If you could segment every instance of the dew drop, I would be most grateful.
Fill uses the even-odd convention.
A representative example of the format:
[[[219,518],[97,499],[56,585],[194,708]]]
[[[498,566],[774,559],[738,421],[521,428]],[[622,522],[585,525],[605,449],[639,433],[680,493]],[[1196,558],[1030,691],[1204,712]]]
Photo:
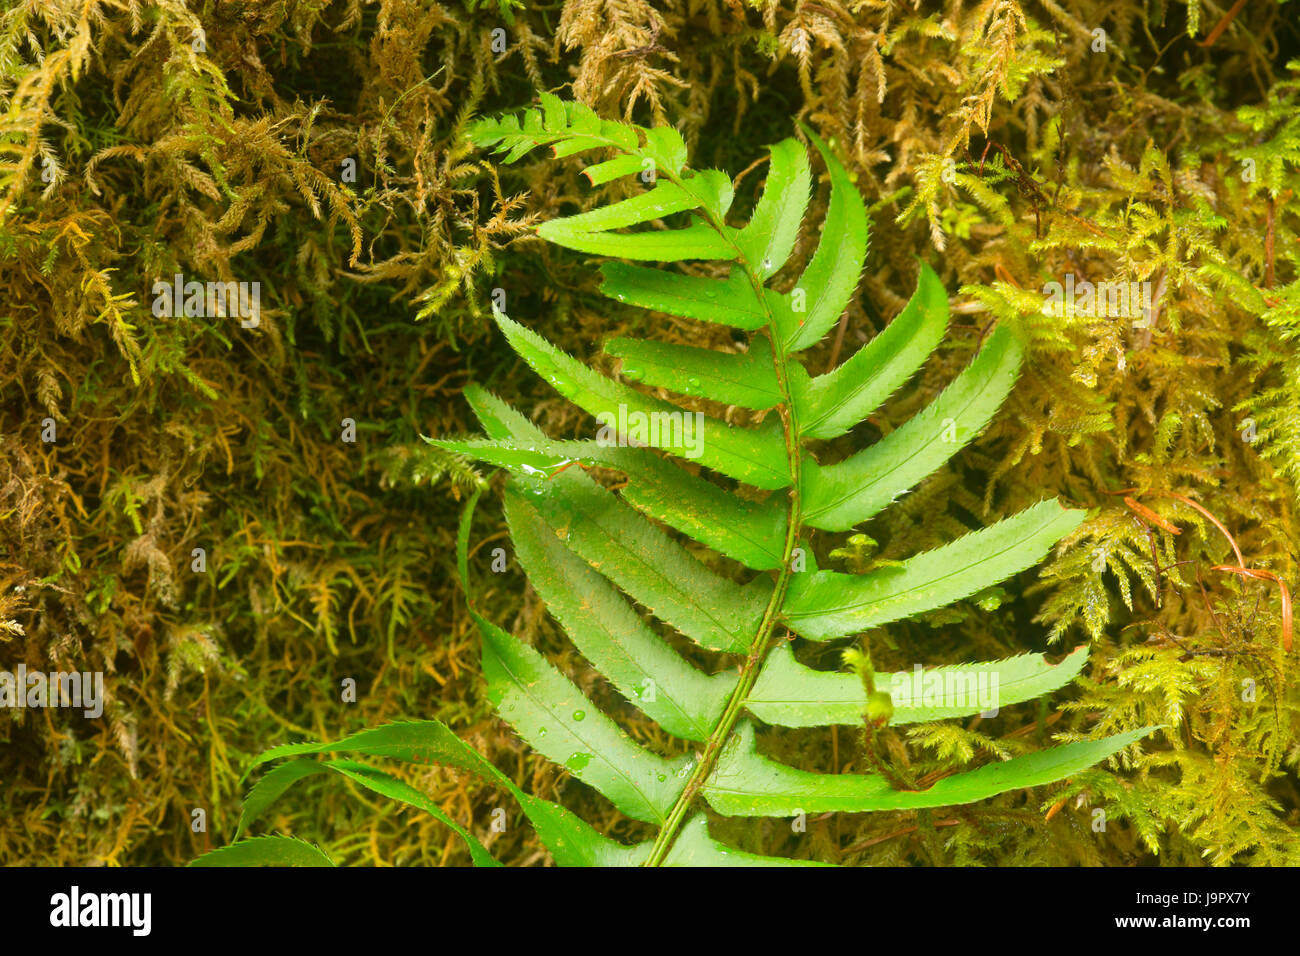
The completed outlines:
[[[625,368],[622,373],[625,378],[635,381],[639,380],[643,377],[643,373],[640,369],[632,368]]]
[[[592,758],[592,754],[582,753],[575,753],[566,761],[565,766],[569,769],[575,772],[579,772],[585,768],[590,762]]]
[[[575,710],[572,716],[574,721],[581,721],[585,719],[585,712],[581,710]]]
[[[659,782],[663,782],[667,779],[665,774],[660,773],[656,775]]]
[[[762,265],[765,270],[770,270],[772,267],[772,261],[768,258],[764,258]]]

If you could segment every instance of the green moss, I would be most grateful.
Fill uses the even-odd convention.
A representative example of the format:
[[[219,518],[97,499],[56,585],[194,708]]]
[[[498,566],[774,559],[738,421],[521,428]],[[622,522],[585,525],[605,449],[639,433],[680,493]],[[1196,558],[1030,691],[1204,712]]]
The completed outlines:
[[[782,841],[817,839],[851,863],[1297,862],[1297,703],[1277,583],[1217,569],[1240,563],[1227,537],[1187,497],[1230,531],[1245,567],[1296,582],[1300,359],[1296,356],[1297,218],[1295,28],[1286,5],[1250,5],[1222,29],[1196,5],[992,0],[936,15],[888,5],[510,3],[221,2],[194,12],[175,0],[128,8],[20,0],[0,20],[0,668],[104,670],[111,700],[98,722],[56,710],[0,712],[0,860],[20,862],[179,864],[232,835],[247,757],[285,739],[331,738],[399,716],[443,718],[527,788],[609,823],[613,812],[512,741],[482,698],[475,637],[453,582],[457,496],[473,479],[459,463],[435,457],[419,436],[466,430],[457,393],[471,375],[564,434],[582,422],[538,391],[482,320],[492,289],[504,289],[516,314],[586,359],[600,336],[644,317],[609,313],[582,261],[525,239],[529,223],[596,200],[574,164],[528,163],[501,182],[458,138],[468,118],[562,87],[605,114],[681,126],[699,163],[742,170],[801,118],[829,140],[877,206],[865,292],[815,361],[833,362],[897,314],[921,256],[962,292],[948,346],[872,426],[884,433],[932,398],[994,318],[1024,331],[1032,357],[1008,409],[982,439],[867,529],[882,563],[1056,493],[1096,512],[1039,575],[1010,582],[999,610],[892,628],[872,663],[883,669],[1021,653],[1046,626],[1062,648],[1093,641],[1088,682],[1048,714],[1020,706],[961,729],[922,728],[888,747],[982,759],[1020,736],[1171,724],[1138,765],[1082,774],[1064,787],[943,814],[812,820],[804,836],[730,821],[719,834],[748,850],[780,853]],[[345,862],[466,863],[465,852],[437,825],[320,781],[270,823],[319,838]],[[152,282],[178,274],[205,281],[261,282],[260,325],[243,329],[237,317],[154,317]],[[1081,281],[1150,283],[1155,321],[1141,329],[1127,316],[1045,316],[1044,286],[1069,274]],[[561,639],[514,571],[484,597],[564,663]],[[460,819],[483,824],[499,797],[470,780],[429,770],[413,778]],[[861,761],[859,741],[810,733],[804,755]],[[528,832],[501,833],[492,850],[510,863],[542,860]],[[208,834],[190,831],[192,808],[208,809]],[[357,703],[339,700],[345,677],[358,681]],[[764,173],[756,167],[738,185],[750,197]],[[190,571],[197,547],[206,549],[207,572]],[[345,418],[356,422],[356,443],[340,441]]]

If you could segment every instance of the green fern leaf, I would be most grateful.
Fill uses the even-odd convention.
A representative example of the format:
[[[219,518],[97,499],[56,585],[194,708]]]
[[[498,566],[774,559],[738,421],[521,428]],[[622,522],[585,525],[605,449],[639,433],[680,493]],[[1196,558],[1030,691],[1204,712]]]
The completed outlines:
[[[318,867],[331,867],[335,865],[321,850],[306,841],[278,835],[268,835],[242,841],[210,851],[191,862],[191,866],[200,867],[295,866]]]
[[[961,688],[994,687],[999,707],[1031,700],[1069,683],[1080,673],[1089,653],[1086,644],[1057,665],[1048,664],[1040,655],[1027,654],[1000,661],[926,669],[923,682],[915,673],[875,673],[875,685],[882,688],[904,687],[911,692],[903,696],[893,692],[894,709],[888,723],[899,725],[968,716],[981,712],[983,705],[977,702],[978,692],[959,695],[947,694],[946,689],[958,681]],[[774,648],[745,706],[755,716],[766,723],[786,727],[807,727],[860,724],[863,719],[863,687],[855,674],[816,671],[796,661],[788,642]],[[936,681],[946,692],[942,703],[925,704],[925,681]],[[970,702],[955,703],[957,696]]]
[[[894,789],[881,775],[821,774],[791,768],[758,754],[751,723],[741,722],[702,792],[712,809],[729,816],[787,816],[834,811],[860,812],[924,808],[971,803],[1009,790],[1054,782],[1093,765],[1147,735],[1153,728],[1144,728],[1098,740],[1072,743],[946,777],[927,789],[916,791]]]
[[[667,427],[647,427],[644,436],[627,436],[684,457],[698,457],[701,463],[733,478],[767,490],[784,487],[790,483],[780,431],[775,419],[770,426],[747,432],[731,428],[728,424],[702,415],[694,419],[672,403],[650,397],[592,371],[534,333],[493,310],[498,323],[517,352],[560,393],[594,415],[609,415],[609,427],[620,427],[625,420],[664,423]]]
[[[1053,544],[1083,521],[1083,512],[1064,509],[1055,501],[1045,501],[991,526],[903,562],[862,575],[820,571],[795,575],[790,585],[782,619],[800,636],[814,640],[829,640],[942,607],[969,596],[1036,563]]]
[[[726,672],[709,677],[694,669],[653,632],[607,580],[561,543],[552,526],[518,492],[509,492],[506,499],[506,514],[519,560],[550,611],[562,623],[580,651],[627,698],[670,733],[685,740],[704,741],[722,713],[736,680]]]
[[[481,618],[477,618],[484,641],[483,663],[490,700],[505,719],[539,751],[603,793],[625,814],[639,820],[662,824],[686,784],[693,758],[664,759],[637,745],[615,723],[595,708],[570,681],[553,668],[539,653]]]
[[[922,264],[916,292],[903,310],[884,331],[833,371],[813,379],[798,375],[802,367],[793,368],[791,397],[799,418],[801,434],[810,439],[833,438],[845,433],[877,408],[920,367],[942,339],[948,320],[947,296],[938,277],[929,266]]]
[[[442,809],[409,785],[377,769],[348,760],[336,760],[325,762],[297,759],[279,765],[265,775],[249,793],[245,801],[236,837],[298,781],[312,775],[335,772],[380,795],[425,811],[458,834],[466,844],[476,866],[500,866],[479,840],[449,817]]]
[[[606,343],[605,352],[622,359],[624,377],[650,386],[664,387],[684,395],[706,395],[716,402],[757,410],[769,409],[784,400],[774,368],[771,350],[765,339],[755,339],[745,353],[732,354],[688,346],[619,338]]]
[[[845,531],[870,518],[946,461],[988,423],[1014,384],[1020,360],[1021,348],[1010,331],[999,327],[971,364],[934,402],[884,439],[838,464],[826,467],[811,466],[803,471],[804,522],[819,529]]]

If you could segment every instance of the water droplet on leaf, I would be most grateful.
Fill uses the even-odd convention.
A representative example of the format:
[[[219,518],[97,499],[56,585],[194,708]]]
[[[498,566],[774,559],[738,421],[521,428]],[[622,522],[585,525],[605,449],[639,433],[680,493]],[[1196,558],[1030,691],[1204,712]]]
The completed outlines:
[[[565,766],[574,772],[578,772],[585,768],[590,762],[592,758],[592,754],[582,753],[575,753],[566,761]]]

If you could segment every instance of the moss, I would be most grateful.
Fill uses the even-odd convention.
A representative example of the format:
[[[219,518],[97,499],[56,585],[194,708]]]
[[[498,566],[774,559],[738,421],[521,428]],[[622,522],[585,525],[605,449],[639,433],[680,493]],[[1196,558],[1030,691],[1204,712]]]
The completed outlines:
[[[17,862],[179,864],[233,834],[246,758],[271,744],[310,735],[330,738],[395,717],[440,716],[534,793],[563,800],[616,836],[631,835],[599,799],[525,751],[491,715],[477,677],[477,644],[454,583],[453,538],[463,467],[435,456],[418,437],[466,430],[458,389],[474,378],[562,435],[581,424],[485,332],[484,302],[498,287],[553,340],[590,359],[600,338],[640,315],[611,315],[582,263],[525,238],[529,223],[592,201],[573,164],[530,163],[500,180],[458,137],[468,118],[562,88],[606,114],[681,125],[700,164],[743,169],[801,119],[832,141],[873,208],[874,237],[863,293],[815,362],[852,348],[899,312],[921,255],[961,294],[947,349],[872,424],[886,432],[938,392],[994,318],[1027,334],[1032,359],[1008,410],[982,439],[867,530],[887,561],[1055,493],[1097,511],[1043,572],[1011,582],[999,611],[892,629],[878,666],[990,657],[1092,641],[1089,681],[1046,714],[1019,707],[971,727],[919,729],[893,747],[958,761],[1019,735],[1171,725],[1139,765],[1088,772],[1061,789],[928,817],[897,814],[809,821],[809,835],[853,863],[1297,862],[1297,709],[1278,585],[1227,566],[1296,579],[1297,373],[1295,30],[1286,5],[1250,5],[1220,28],[1223,9],[1195,4],[962,2],[931,10],[889,3],[608,2],[431,4],[414,0],[115,4],[17,1],[0,19],[0,667],[105,671],[110,703],[98,722],[55,710],[0,713],[0,859]],[[437,825],[321,781],[267,824],[320,840],[347,862],[465,863],[464,851]],[[261,283],[260,325],[244,329],[237,316],[156,318],[152,283],[179,274],[204,281]],[[1044,315],[1045,286],[1069,274],[1094,282],[1150,282],[1153,318]],[[493,580],[492,607],[566,666],[571,652],[516,572]],[[455,774],[425,769],[412,777],[456,817],[481,824],[503,797]],[[523,827],[492,835],[494,853],[516,864],[545,860]],[[736,845],[772,853],[801,835],[730,821]],[[859,741],[811,735],[802,754],[861,761]],[[208,810],[208,833],[190,830],[192,808]],[[340,701],[343,678],[357,679],[358,703]],[[193,548],[206,549],[207,572],[192,572]],[[344,418],[356,422],[357,442],[341,441]]]

